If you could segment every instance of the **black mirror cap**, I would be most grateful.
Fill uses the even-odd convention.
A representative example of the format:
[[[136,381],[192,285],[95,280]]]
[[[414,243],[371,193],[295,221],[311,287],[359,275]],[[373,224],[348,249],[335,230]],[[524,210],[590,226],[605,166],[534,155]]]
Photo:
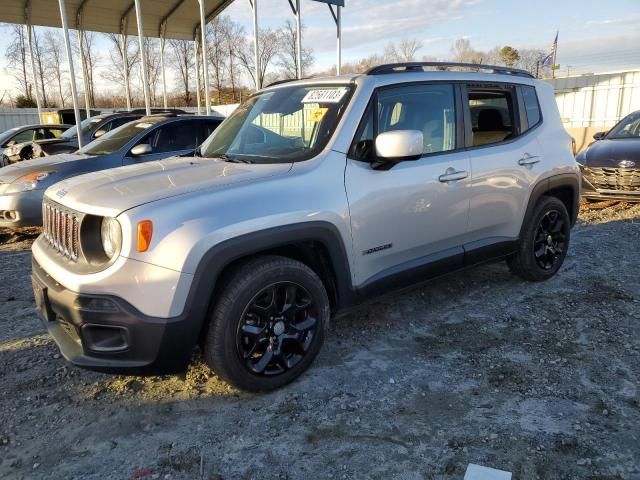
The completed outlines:
[[[597,140],[601,140],[606,136],[607,132],[598,132],[593,135],[594,140],[599,141]]]

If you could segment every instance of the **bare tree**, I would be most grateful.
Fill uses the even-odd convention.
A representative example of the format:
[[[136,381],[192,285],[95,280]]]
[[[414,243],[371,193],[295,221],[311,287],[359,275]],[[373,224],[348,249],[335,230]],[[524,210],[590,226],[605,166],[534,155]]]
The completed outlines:
[[[150,100],[153,105],[157,105],[158,103],[157,94],[159,83],[161,79],[161,68],[160,55],[159,40],[154,38],[145,37],[144,40],[143,46],[146,57],[147,75],[151,99]]]
[[[219,17],[217,17],[207,24],[206,32],[207,44],[207,53],[209,65],[209,72],[213,75],[213,79],[218,98],[218,103],[221,103],[222,91],[224,85],[227,65],[227,58],[229,51],[226,45],[227,40],[226,29],[226,25],[227,19]]]
[[[297,43],[297,26],[290,20],[286,20],[285,25],[278,32],[281,44],[281,49],[278,54],[276,64],[280,69],[281,76],[286,79],[292,79],[297,78],[298,66]],[[313,49],[302,47],[302,76],[305,77],[305,72],[311,68],[314,62],[314,58]],[[304,26],[301,28],[304,30]]]
[[[186,40],[169,40],[169,44],[171,51],[170,64],[174,66],[178,72],[177,79],[180,91],[182,91],[181,98],[186,106],[191,105],[192,99],[192,94],[190,88],[190,83],[195,76],[193,71],[194,65],[193,61],[194,55],[194,42]]]
[[[245,40],[245,32],[243,26],[233,21],[229,18],[225,32],[228,52],[227,61],[228,59],[228,71],[232,92],[232,96],[234,103],[242,99],[237,97],[237,90],[240,83],[240,76],[241,66],[239,63],[238,56],[233,52],[237,52],[242,46]]]
[[[49,72],[49,76],[56,82],[58,89],[58,94],[61,108],[64,108],[67,96],[64,92],[62,80],[62,54],[64,47],[61,39],[58,33],[51,30],[47,30],[44,37],[44,49],[47,60],[47,68]]]
[[[544,50],[536,49],[520,49],[519,52],[520,58],[516,65],[519,68],[526,70],[535,75],[537,74],[540,75],[542,68],[542,61],[546,55],[546,52]]]
[[[385,47],[384,55],[385,61],[394,62],[408,62],[415,61],[417,53],[423,46],[423,43],[419,40],[415,38],[401,40],[398,45],[397,45],[392,42]]]
[[[256,80],[255,64],[253,50],[253,45],[248,42],[246,37],[235,53],[240,63],[257,88],[261,88],[265,83],[271,64],[280,51],[281,47],[280,36],[278,32],[271,29],[264,29],[259,32],[260,39],[258,53],[260,68],[258,72],[258,77]]]
[[[43,48],[35,27],[32,27],[32,42],[34,59],[36,67],[36,77],[35,81],[40,83],[40,92],[42,96],[42,106],[45,108],[50,107],[45,87],[45,68],[43,68],[43,56],[46,55]]]
[[[475,50],[472,48],[469,40],[465,38],[460,38],[455,41],[454,45],[451,50],[452,59],[457,62],[470,63],[482,63],[483,59],[483,53]]]
[[[8,70],[11,71],[18,85],[18,89],[21,95],[32,101],[32,84],[29,80],[27,72],[27,48],[28,48],[26,27],[12,23],[9,27],[11,40],[5,52],[5,56],[7,61]]]
[[[129,104],[133,103],[131,92],[131,77],[134,69],[139,60],[139,51],[136,42],[130,42],[128,36],[124,35],[110,33],[105,35],[111,46],[108,53],[109,63],[109,67],[101,72],[102,77],[121,86],[126,94],[128,93],[128,98],[125,97],[125,101]]]
[[[94,76],[99,59],[96,43],[97,34],[93,32],[82,31],[79,43],[76,39],[73,43],[73,47],[76,53],[80,56],[80,48],[84,56],[84,62],[82,66],[86,75],[88,95],[91,106],[95,104],[95,87]]]

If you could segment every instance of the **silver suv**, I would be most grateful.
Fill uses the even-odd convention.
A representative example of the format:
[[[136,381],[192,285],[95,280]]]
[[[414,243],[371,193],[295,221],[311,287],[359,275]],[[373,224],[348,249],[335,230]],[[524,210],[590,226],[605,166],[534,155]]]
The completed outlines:
[[[572,140],[563,128],[551,87],[516,69],[452,64],[413,63],[378,66],[364,74],[281,83],[258,92],[237,108],[191,157],[174,158],[74,177],[49,188],[44,199],[44,232],[33,245],[33,284],[38,310],[66,359],[89,369],[124,372],[184,370],[198,344],[211,368],[221,377],[241,389],[267,391],[290,382],[308,368],[322,346],[331,314],[385,292],[479,263],[505,258],[514,273],[529,281],[550,279],[563,264],[579,205],[579,170],[572,153]]]

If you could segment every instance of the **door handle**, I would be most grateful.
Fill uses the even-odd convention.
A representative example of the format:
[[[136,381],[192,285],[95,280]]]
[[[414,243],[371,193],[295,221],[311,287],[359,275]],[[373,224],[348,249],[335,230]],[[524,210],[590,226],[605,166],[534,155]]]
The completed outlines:
[[[541,158],[537,156],[533,156],[527,153],[525,153],[523,157],[518,162],[519,165],[523,166],[532,165],[540,162]]]
[[[445,183],[453,181],[457,181],[462,180],[468,177],[468,171],[457,171],[452,168],[448,168],[444,174],[439,176],[439,181]]]

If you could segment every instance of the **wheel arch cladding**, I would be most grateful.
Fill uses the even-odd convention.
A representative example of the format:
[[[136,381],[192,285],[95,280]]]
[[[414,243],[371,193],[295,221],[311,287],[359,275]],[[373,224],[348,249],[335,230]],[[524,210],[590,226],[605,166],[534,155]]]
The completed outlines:
[[[531,193],[520,230],[520,238],[525,227],[530,220],[536,205],[542,196],[553,196],[561,200],[567,209],[573,226],[577,220],[579,205],[579,191],[580,193],[579,179],[576,175],[570,174],[560,174],[545,179],[536,184]]]
[[[200,337],[206,330],[206,319],[215,301],[217,293],[226,284],[225,279],[236,267],[249,258],[261,255],[278,255],[298,260],[311,268],[321,279],[326,289],[333,309],[349,306],[355,302],[352,286],[348,254],[338,229],[328,222],[306,222],[302,223],[276,227],[243,235],[226,240],[208,250],[199,262],[187,300],[187,306],[195,317],[190,328],[197,329]]]

